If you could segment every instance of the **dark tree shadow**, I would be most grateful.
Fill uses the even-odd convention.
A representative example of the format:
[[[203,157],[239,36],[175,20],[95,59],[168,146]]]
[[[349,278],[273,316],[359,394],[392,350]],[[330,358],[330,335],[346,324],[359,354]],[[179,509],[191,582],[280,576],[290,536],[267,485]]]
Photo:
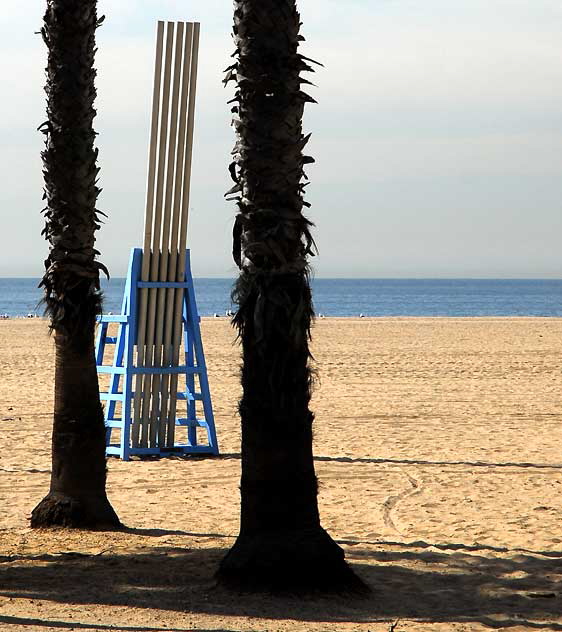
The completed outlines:
[[[424,465],[451,466],[457,465],[473,467],[498,468],[506,467],[513,468],[536,469],[562,469],[562,464],[553,464],[522,462],[498,462],[476,461],[466,461],[458,460],[447,461],[408,459],[378,458],[356,457],[351,457],[315,456],[314,460],[320,462],[357,463],[386,464],[413,465]],[[236,455],[228,455],[232,458]]]
[[[492,552],[516,554],[523,553],[535,556],[541,556],[553,558],[562,558],[562,551],[550,551],[534,550],[522,548],[513,549],[478,543],[473,545],[469,545],[460,543],[434,543],[421,540],[406,542],[383,540],[374,540],[370,541],[366,540],[342,539],[336,541],[340,544],[352,546],[359,545],[370,545],[380,547],[398,547],[406,549],[412,548],[421,549],[435,548],[444,551],[460,551],[481,552],[488,551]],[[218,537],[229,537],[224,535]],[[204,534],[193,534],[196,535],[206,535]]]
[[[288,616],[304,621],[349,622],[374,622],[414,619],[427,622],[477,622],[495,628],[525,626],[529,629],[562,630],[562,562],[560,558],[516,553],[499,555],[493,550],[486,555],[460,550],[410,550],[405,546],[382,549],[357,544],[349,548],[348,556],[355,570],[373,589],[372,597],[354,600],[347,597],[303,597],[298,595],[270,596],[244,594],[235,595],[215,585],[213,575],[225,550],[163,547],[149,553],[87,555],[76,553],[34,556],[6,556],[0,560],[0,596],[47,600],[68,604],[123,605],[226,616],[284,619]],[[159,628],[131,627],[131,632],[148,632]],[[2,617],[0,623],[18,623],[9,617]]]
[[[562,469],[562,464],[556,464],[524,462],[500,462],[455,460],[447,461],[412,459],[375,458],[365,457],[328,456],[316,455],[313,460],[318,462],[355,463],[386,464],[409,465],[464,466],[474,467],[497,468],[507,467],[512,468],[535,469]],[[224,453],[219,455],[213,456],[187,455],[166,457],[181,460],[203,460],[211,458],[218,460],[241,460],[241,453]]]
[[[91,630],[98,630],[102,631],[111,630],[115,631],[117,628],[112,624],[86,623],[59,621],[48,619],[43,619],[11,616],[7,615],[0,615],[0,625],[20,626],[20,629],[27,626],[55,628],[63,630],[80,630],[84,629]],[[136,626],[125,626],[119,625],[119,632],[170,632],[170,627]],[[223,628],[214,630],[198,628],[198,632],[236,632]],[[174,627],[172,632],[193,632],[193,628],[180,628]]]
[[[178,530],[170,530],[154,528],[151,529],[143,528],[124,527],[121,532],[126,533],[133,535],[138,535],[148,537],[161,537],[174,535],[196,537],[204,537],[234,540],[236,536],[231,536],[223,534],[213,533],[207,533],[193,532]]]

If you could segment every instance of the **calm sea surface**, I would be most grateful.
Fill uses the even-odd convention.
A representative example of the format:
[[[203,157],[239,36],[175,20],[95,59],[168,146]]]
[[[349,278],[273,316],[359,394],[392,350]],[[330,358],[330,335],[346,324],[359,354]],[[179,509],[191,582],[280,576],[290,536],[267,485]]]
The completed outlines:
[[[401,279],[317,279],[312,282],[316,313],[328,316],[416,316],[448,316],[459,317],[482,316],[562,316],[562,280],[488,280],[454,279],[449,280]],[[0,314],[6,313],[11,317],[20,317],[30,313],[41,314],[41,308],[37,306],[41,296],[37,279],[5,279],[0,279]],[[195,284],[199,311],[202,316],[217,314],[222,315],[231,308],[230,297],[232,279],[196,279]],[[124,279],[113,279],[104,283],[105,311],[115,313],[120,310]]]

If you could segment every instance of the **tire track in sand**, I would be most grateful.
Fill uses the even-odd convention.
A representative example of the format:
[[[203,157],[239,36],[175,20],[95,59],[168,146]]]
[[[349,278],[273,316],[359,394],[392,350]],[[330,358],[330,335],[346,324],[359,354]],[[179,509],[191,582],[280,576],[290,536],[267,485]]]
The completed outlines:
[[[390,496],[385,500],[382,506],[383,510],[383,516],[384,524],[389,528],[404,536],[396,526],[392,518],[392,513],[400,502],[406,498],[419,494],[423,491],[423,487],[422,483],[407,472],[401,470],[402,474],[406,477],[410,485],[411,486],[398,494]]]

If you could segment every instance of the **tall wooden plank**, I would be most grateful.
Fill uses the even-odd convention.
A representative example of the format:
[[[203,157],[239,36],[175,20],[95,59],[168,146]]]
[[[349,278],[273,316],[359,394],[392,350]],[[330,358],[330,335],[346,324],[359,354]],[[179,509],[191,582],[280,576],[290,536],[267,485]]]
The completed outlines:
[[[169,262],[168,263],[168,279],[176,282],[182,193],[183,189],[183,177],[185,156],[189,86],[191,67],[191,53],[193,37],[193,23],[185,23],[185,29],[179,121],[178,139],[175,166],[173,204]],[[167,291],[164,324],[163,349],[163,362],[164,366],[172,365],[173,355],[172,351],[173,337],[174,308],[176,294],[183,291],[170,289]],[[171,380],[169,374],[164,374],[162,378],[161,391],[161,406],[162,412],[159,439],[159,445],[169,445],[165,438],[169,433],[167,420],[168,406],[173,406],[172,401],[176,397],[176,393],[170,390]]]
[[[186,250],[190,195],[194,124],[195,118],[195,104],[200,31],[200,23],[193,23],[193,39],[191,56],[186,141],[182,191],[180,230],[178,244],[179,249],[176,272],[176,279],[180,282],[185,281]],[[177,292],[175,297],[172,350],[172,364],[177,365],[179,358],[182,330],[183,292]],[[172,375],[170,381],[170,390],[171,396],[168,417],[167,447],[173,447],[175,440],[176,399],[178,375]]]
[[[170,249],[170,230],[172,223],[172,202],[174,190],[176,154],[178,134],[178,117],[180,94],[180,85],[183,51],[183,43],[184,25],[181,21],[176,26],[172,92],[166,165],[165,193],[162,214],[161,252],[159,261],[158,280],[164,281],[174,280],[168,278],[168,264]],[[162,388],[162,375],[155,373],[152,377],[151,391],[152,402],[150,420],[150,431],[149,438],[151,447],[155,447],[164,441],[166,422],[160,423],[160,418],[167,419],[165,397]],[[161,367],[163,359],[163,339],[166,295],[170,290],[161,287],[157,292],[154,345],[153,367]]]
[[[164,34],[164,21],[158,21],[157,26],[156,51],[152,101],[152,107],[148,163],[147,186],[145,213],[144,240],[141,276],[142,281],[148,281],[150,266],[152,239],[154,203],[154,181],[156,166],[156,154],[158,139],[163,44]],[[137,337],[137,366],[141,367],[145,365],[146,353],[146,327],[148,300],[148,289],[141,289],[139,295]],[[138,447],[139,442],[143,384],[143,376],[138,375],[135,380],[135,393],[133,406],[134,414],[132,429],[132,447]]]
[[[165,171],[168,141],[169,108],[173,45],[175,25],[173,22],[168,22],[166,32],[166,46],[161,109],[156,188],[152,242],[152,254],[150,264],[150,281],[158,281],[162,228],[162,212],[165,183]],[[157,289],[149,289],[148,312],[146,334],[146,351],[145,360],[146,366],[153,366],[157,297]],[[151,397],[146,395],[152,392],[151,386],[152,380],[147,376],[145,383],[142,408],[140,447],[148,447],[149,441],[149,429],[151,405]]]

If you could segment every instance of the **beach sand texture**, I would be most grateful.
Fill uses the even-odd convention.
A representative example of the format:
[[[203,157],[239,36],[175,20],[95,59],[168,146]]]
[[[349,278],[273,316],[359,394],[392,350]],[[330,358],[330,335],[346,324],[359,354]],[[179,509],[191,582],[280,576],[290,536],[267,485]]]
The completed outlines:
[[[118,533],[29,530],[27,516],[47,490],[49,484],[53,365],[53,347],[44,321],[0,321],[0,630],[143,631],[167,630],[340,631],[472,631],[492,628],[562,630],[562,319],[324,319],[315,325],[313,351],[321,374],[312,405],[316,413],[315,450],[323,526],[340,542],[356,572],[374,589],[368,600],[233,595],[213,585],[213,572],[237,533],[239,508],[240,436],[237,416],[239,352],[226,319],[204,319],[202,325],[222,457],[127,462],[109,459],[108,496],[128,531]]]

